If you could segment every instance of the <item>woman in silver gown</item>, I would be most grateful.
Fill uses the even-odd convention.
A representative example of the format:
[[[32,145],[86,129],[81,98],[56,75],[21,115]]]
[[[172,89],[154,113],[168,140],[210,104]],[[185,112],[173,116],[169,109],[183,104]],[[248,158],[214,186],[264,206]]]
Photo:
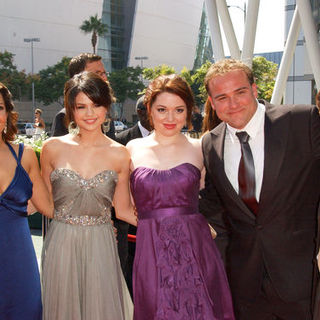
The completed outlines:
[[[64,93],[67,120],[74,132],[64,136],[51,138],[44,144],[41,157],[42,174],[53,195],[55,209],[54,216],[44,243],[42,262],[43,307],[43,320],[65,320],[75,319],[80,320],[132,320],[132,302],[120,266],[114,232],[110,217],[110,210],[113,202],[118,217],[136,225],[136,220],[130,200],[128,184],[130,158],[126,148],[104,135],[101,128],[113,99],[111,89],[107,83],[95,74],[85,72],[75,76],[66,83]]]

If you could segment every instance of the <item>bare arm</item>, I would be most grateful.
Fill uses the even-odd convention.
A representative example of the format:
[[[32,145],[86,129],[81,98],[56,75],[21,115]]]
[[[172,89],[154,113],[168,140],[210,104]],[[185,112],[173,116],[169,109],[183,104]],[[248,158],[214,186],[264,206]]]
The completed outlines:
[[[126,148],[122,147],[120,155],[119,163],[121,163],[121,169],[118,173],[118,180],[114,196],[113,202],[116,213],[117,218],[135,226],[137,225],[137,218],[134,212],[134,207],[131,201],[129,186],[129,173],[130,157],[128,152]]]
[[[44,215],[49,217],[53,217],[53,201],[51,195],[48,190],[41,176],[38,161],[34,151],[30,148],[26,147],[24,152],[23,159],[23,163],[28,169],[28,174],[33,184],[33,192],[31,200],[32,205],[37,209],[37,211]],[[30,207],[27,211],[30,212]]]
[[[54,168],[53,169],[52,159],[54,155],[52,151],[53,147],[51,144],[50,139],[43,144],[41,155],[40,157],[41,169],[41,174],[44,181],[51,195],[52,193],[52,188],[50,179],[50,175]]]
[[[43,119],[41,118],[39,121],[39,127],[45,129],[45,123]]]

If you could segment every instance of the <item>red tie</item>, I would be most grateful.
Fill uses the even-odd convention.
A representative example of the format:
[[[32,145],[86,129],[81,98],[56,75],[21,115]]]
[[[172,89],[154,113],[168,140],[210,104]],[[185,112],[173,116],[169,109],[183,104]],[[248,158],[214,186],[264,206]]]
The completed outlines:
[[[255,173],[254,162],[250,146],[248,142],[250,137],[247,132],[243,131],[244,132],[237,132],[236,134],[240,142],[241,148],[241,157],[239,165],[238,177],[239,187],[239,194],[241,198],[250,210],[255,214],[257,214],[258,208],[258,203],[256,199],[255,190],[256,192],[255,185]]]

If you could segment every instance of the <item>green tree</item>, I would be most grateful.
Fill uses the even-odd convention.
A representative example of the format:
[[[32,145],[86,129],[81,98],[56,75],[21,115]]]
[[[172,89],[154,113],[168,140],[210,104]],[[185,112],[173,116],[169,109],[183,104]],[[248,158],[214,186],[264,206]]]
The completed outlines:
[[[196,69],[194,73],[191,78],[192,82],[191,86],[194,91],[196,102],[198,104],[204,104],[207,99],[207,94],[206,89],[204,85],[204,82],[205,76],[207,72],[211,65],[211,61],[207,61],[203,64],[202,64],[200,68]]]
[[[278,65],[260,56],[253,57],[252,68],[254,75],[258,90],[258,99],[264,99],[270,101],[271,99],[278,70]]]
[[[80,30],[84,32],[85,34],[90,33],[92,33],[91,42],[93,49],[93,53],[97,52],[96,51],[96,48],[98,36],[102,36],[104,34],[108,31],[107,25],[103,23],[102,24],[102,20],[98,18],[96,13],[96,15],[94,16],[90,16],[88,20],[83,21],[82,25],[80,26]]]
[[[123,112],[123,105],[124,101],[128,98],[135,100],[137,99],[138,95],[145,87],[141,79],[142,68],[138,67],[128,67],[121,70],[114,71],[109,74],[108,79],[113,90],[115,96],[117,100],[118,111],[118,115],[121,119]]]
[[[38,101],[42,101],[44,105],[48,105],[53,102],[57,102],[61,105],[63,105],[63,91],[65,82],[69,79],[68,72],[68,66],[71,58],[67,57],[63,57],[58,63],[53,66],[50,66],[45,69],[41,70],[38,75],[35,85],[36,98]]]
[[[18,71],[16,65],[14,65],[14,54],[7,51],[3,51],[5,52],[0,52],[0,82],[7,86],[12,94],[14,99],[21,99],[22,96],[27,93],[30,87],[30,83],[29,78],[24,71]]]
[[[184,78],[188,83],[191,87],[193,85],[192,76],[192,72],[188,69],[185,67],[184,66],[180,73],[180,76]]]
[[[204,103],[205,99],[201,97],[207,95],[199,91],[202,86],[205,93],[203,85],[203,80],[207,70],[212,63],[208,62],[200,68],[196,72],[188,70],[185,66],[180,72],[180,75],[187,81],[191,88],[193,92],[195,97],[195,101],[197,105]],[[147,68],[143,69],[143,77],[148,80],[152,80],[161,75],[167,75],[171,74],[176,73],[174,68],[164,64],[153,68]]]
[[[167,75],[176,73],[174,68],[164,64],[161,65],[157,66],[154,68],[144,68],[142,72],[143,76],[143,78],[148,80],[152,80],[161,75]]]

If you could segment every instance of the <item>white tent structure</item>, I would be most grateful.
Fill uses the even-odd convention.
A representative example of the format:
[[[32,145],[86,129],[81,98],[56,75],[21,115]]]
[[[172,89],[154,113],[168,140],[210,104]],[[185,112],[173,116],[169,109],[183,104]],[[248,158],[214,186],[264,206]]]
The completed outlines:
[[[215,61],[225,58],[225,56],[222,39],[221,29],[219,18],[226,37],[231,57],[236,59],[240,59],[250,66],[252,62],[260,0],[248,0],[245,25],[244,41],[240,50],[235,34],[228,10],[227,0],[205,0],[214,55]],[[299,34],[301,28],[303,29],[305,37],[305,41],[312,70],[318,91],[320,88],[320,48],[315,23],[312,14],[311,6],[309,0],[296,0],[296,7],[289,31],[273,94],[271,102],[275,104],[279,104],[283,96],[287,80]]]

